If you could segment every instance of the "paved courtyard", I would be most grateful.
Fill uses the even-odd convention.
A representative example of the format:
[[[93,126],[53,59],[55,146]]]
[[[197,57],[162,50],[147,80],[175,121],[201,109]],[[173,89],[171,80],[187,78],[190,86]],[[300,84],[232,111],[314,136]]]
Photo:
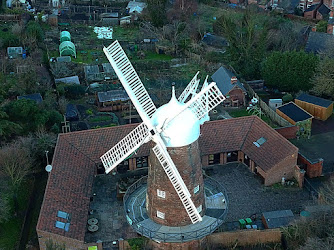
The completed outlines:
[[[247,166],[237,163],[231,163],[224,165],[219,165],[205,168],[206,174],[215,179],[226,188],[229,201],[226,222],[231,222],[239,220],[241,218],[246,218],[256,214],[259,220],[262,212],[286,209],[290,209],[297,214],[304,209],[305,205],[313,203],[307,191],[294,187],[281,188],[269,187],[265,187],[261,182],[260,178],[255,175],[248,170]],[[112,241],[122,238],[124,239],[138,236],[127,223],[124,215],[123,202],[116,199],[116,183],[120,178],[125,176],[118,174],[116,175],[98,175],[94,181],[93,191],[94,195],[90,207],[95,212],[89,217],[98,219],[99,230],[93,233],[87,232],[86,237],[86,242],[95,242],[98,240],[102,240],[106,246],[112,247]],[[129,172],[125,175],[131,175],[138,173],[145,176],[145,170],[139,172]]]
[[[210,170],[205,171],[226,188],[229,201],[228,207],[229,205],[226,221],[229,222],[236,221],[242,218],[246,218],[256,214],[258,219],[260,218],[262,212],[280,210],[291,209],[294,213],[298,214],[304,209],[305,205],[312,204],[314,200],[310,200],[309,193],[303,189],[296,187],[266,187],[261,183],[261,179],[250,171],[245,164],[232,163],[228,164],[215,166]]]

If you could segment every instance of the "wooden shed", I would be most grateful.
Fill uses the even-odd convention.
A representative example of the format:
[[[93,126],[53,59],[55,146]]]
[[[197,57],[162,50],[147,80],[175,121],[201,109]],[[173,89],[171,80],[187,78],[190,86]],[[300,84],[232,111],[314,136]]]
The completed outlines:
[[[303,94],[299,95],[295,100],[295,102],[298,106],[302,108],[311,114],[316,118],[324,121],[328,119],[331,115],[333,111],[333,101],[314,96],[303,93]]]
[[[276,113],[289,122],[293,125],[295,125],[299,127],[299,131],[297,132],[297,136],[308,137],[311,135],[311,128],[312,120],[313,116],[303,109],[299,107],[299,106],[292,102],[287,103],[281,106],[276,109]]]

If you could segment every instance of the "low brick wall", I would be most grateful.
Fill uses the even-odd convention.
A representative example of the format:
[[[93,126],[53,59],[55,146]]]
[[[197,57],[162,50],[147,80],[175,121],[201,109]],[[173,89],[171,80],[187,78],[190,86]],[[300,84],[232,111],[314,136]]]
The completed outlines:
[[[236,241],[238,246],[245,246],[254,245],[260,243],[276,243],[274,242],[281,243],[281,231],[278,229],[257,230],[249,229],[246,230],[242,230],[233,232],[227,232],[215,233],[211,235],[207,236],[208,244],[213,247],[223,246],[228,247],[236,244]]]
[[[277,132],[287,139],[295,139],[297,137],[298,127],[299,126],[287,126],[289,127],[285,127],[275,128],[275,129]]]
[[[323,163],[323,159],[321,158],[315,160],[311,160],[306,157],[300,153],[298,155],[298,165],[303,166],[303,164],[306,168],[306,175],[310,178],[318,177],[322,175]]]

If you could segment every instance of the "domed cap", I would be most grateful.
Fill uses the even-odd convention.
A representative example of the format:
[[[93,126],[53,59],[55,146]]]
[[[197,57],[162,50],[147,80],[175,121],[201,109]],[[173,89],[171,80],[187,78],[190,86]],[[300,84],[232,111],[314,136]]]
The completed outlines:
[[[180,147],[188,145],[192,143],[198,139],[200,132],[200,123],[196,116],[189,108],[185,110],[179,115],[171,121],[168,125],[164,124],[168,119],[173,117],[179,113],[183,109],[185,104],[181,103],[176,99],[175,94],[174,85],[172,91],[172,97],[170,101],[166,104],[157,109],[155,113],[152,118],[153,125],[159,128],[162,126],[165,126],[163,131],[161,135],[165,142],[167,147]]]

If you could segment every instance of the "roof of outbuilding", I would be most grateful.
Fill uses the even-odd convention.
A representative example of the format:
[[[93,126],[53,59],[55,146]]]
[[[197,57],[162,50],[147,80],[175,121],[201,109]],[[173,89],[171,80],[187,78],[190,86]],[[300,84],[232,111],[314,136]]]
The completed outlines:
[[[111,91],[102,92],[98,92],[98,98],[99,102],[104,102],[117,101],[119,100],[124,101],[129,100],[129,97],[126,91],[124,90],[109,90]]]
[[[39,104],[42,103],[43,99],[40,93],[36,93],[32,94],[20,96],[17,97],[18,100],[23,99],[27,99],[32,100]]]
[[[280,210],[278,211],[264,212],[263,215],[264,219],[265,219],[269,229],[273,228],[277,228],[281,227],[286,226],[294,219],[294,215],[291,210]]]
[[[311,52],[316,54],[320,52],[325,50],[329,45],[334,43],[334,36],[331,34],[329,34],[321,32],[315,32],[311,31],[308,37],[307,42],[305,47],[305,51],[307,52]]]
[[[294,121],[297,122],[306,120],[312,118],[313,116],[311,115],[303,109],[301,108],[293,102],[289,102],[289,103],[283,105],[277,108],[279,110],[290,118]]]
[[[246,92],[246,91],[242,83],[241,83],[238,79],[236,83],[232,84],[231,82],[231,78],[235,75],[224,67],[220,67],[211,77],[212,78],[214,82],[216,82],[218,87],[222,93],[223,95],[227,95],[231,90],[237,86]]]
[[[312,104],[327,108],[328,107],[333,103],[333,101],[322,98],[315,96],[304,93],[303,93],[297,97],[296,100],[304,101],[305,102],[312,103]]]
[[[103,154],[117,143],[139,124],[130,124],[121,126],[73,132],[59,135],[52,163],[53,169],[49,177],[37,226],[37,230],[49,232],[84,241],[94,174],[96,173],[96,166],[101,164],[100,157]],[[199,143],[202,155],[241,150],[265,171],[269,170],[282,160],[298,152],[298,149],[282,136],[270,127],[257,116],[251,116],[224,120],[206,122],[202,125]],[[56,216],[59,210],[70,214],[71,218],[69,231],[67,232],[54,226],[57,220],[62,221]],[[147,143],[141,146],[134,157],[148,156],[150,152],[150,144]],[[263,136],[267,141],[258,147],[253,143]]]

